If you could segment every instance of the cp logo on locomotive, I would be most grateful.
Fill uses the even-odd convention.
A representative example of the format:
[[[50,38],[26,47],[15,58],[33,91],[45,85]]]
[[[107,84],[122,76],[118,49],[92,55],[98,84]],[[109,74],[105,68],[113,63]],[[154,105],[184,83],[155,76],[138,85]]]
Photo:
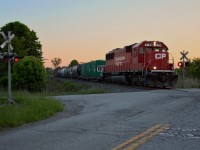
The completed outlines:
[[[162,59],[167,56],[166,55],[165,53],[156,53],[155,55],[155,59]]]

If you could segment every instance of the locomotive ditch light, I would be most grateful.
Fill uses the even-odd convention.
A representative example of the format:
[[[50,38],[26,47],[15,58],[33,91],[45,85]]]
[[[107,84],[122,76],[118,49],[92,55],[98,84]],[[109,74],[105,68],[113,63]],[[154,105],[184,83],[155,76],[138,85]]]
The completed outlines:
[[[153,44],[153,46],[156,46],[156,41],[154,41]]]
[[[154,66],[153,69],[156,70],[157,68],[158,67]]]

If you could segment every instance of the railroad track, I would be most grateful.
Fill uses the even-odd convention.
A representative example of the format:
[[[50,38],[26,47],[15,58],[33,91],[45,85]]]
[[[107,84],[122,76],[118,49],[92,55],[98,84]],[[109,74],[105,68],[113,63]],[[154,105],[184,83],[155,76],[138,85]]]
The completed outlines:
[[[55,79],[66,81],[71,81],[84,84],[90,85],[91,87],[98,88],[102,88],[108,90],[108,91],[113,93],[128,92],[136,92],[150,90],[163,89],[161,88],[155,87],[139,86],[135,86],[126,84],[112,83],[108,83],[96,81],[80,80],[76,79],[62,78],[58,78],[58,77]]]

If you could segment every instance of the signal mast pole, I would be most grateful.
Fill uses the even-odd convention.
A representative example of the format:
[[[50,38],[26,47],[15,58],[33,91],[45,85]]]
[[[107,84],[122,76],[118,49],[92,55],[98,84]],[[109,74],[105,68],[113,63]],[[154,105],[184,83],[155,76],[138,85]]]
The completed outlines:
[[[183,57],[183,62],[182,75],[182,88],[185,88],[185,83],[184,85],[185,77],[185,59]],[[183,52],[184,54],[184,49]]]
[[[184,51],[179,53],[183,56],[179,59],[183,61],[182,74],[182,87],[185,88],[185,83],[184,85],[185,81],[185,58],[187,62],[189,60],[186,56],[188,53],[188,51],[186,52],[183,50]]]
[[[9,103],[13,103],[13,102],[11,94],[11,60],[12,59],[8,58],[8,101]],[[11,31],[8,31],[8,56],[10,56],[11,46],[10,39]]]
[[[3,44],[0,45],[1,48],[4,48],[8,43],[8,54],[7,52],[8,58],[8,103],[14,103],[13,99],[12,101],[11,90],[11,60],[10,56],[12,55],[11,50],[13,50],[13,48],[11,44],[11,40],[15,37],[15,35],[10,33],[12,33],[12,31],[8,31],[8,36],[5,35],[4,32],[0,32],[5,40]]]

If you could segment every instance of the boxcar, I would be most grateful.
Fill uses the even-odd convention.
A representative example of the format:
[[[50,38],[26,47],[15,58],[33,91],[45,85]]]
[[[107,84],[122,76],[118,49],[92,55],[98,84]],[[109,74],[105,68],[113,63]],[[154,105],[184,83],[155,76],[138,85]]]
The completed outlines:
[[[93,61],[86,63],[82,64],[81,67],[81,77],[82,79],[93,80],[100,80],[103,70],[103,69],[105,65],[105,61],[103,60],[95,60],[97,61]]]

